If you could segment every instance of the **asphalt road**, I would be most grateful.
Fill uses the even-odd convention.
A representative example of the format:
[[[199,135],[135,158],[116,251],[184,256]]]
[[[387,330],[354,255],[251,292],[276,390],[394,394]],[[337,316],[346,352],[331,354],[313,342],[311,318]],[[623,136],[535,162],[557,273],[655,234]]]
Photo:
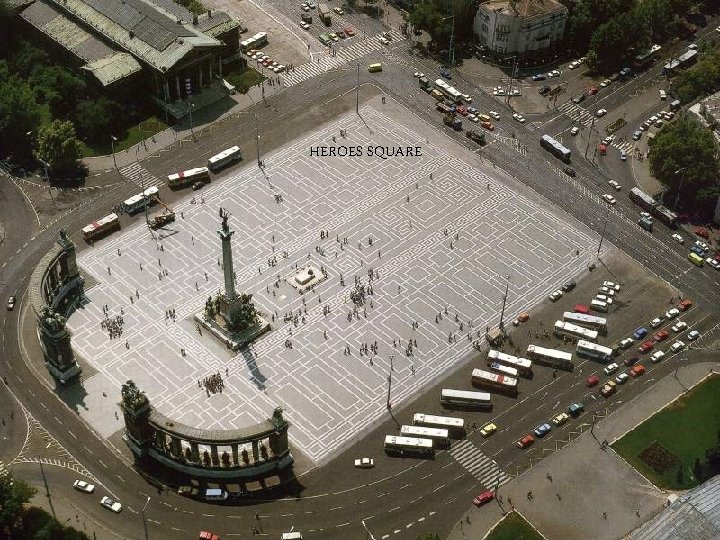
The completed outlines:
[[[200,526],[209,528],[225,536],[250,537],[251,528],[260,525],[271,538],[293,526],[314,538],[365,538],[360,520],[364,518],[376,537],[413,538],[421,532],[443,532],[449,530],[474,493],[486,487],[446,452],[439,453],[435,460],[386,459],[373,471],[357,471],[350,466],[352,458],[378,453],[380,437],[397,429],[393,418],[366,439],[339,455],[333,462],[300,478],[296,497],[244,507],[211,506],[179,498],[171,493],[158,494],[117,452],[95,436],[24,363],[19,353],[18,310],[0,314],[3,331],[2,357],[8,359],[1,372],[8,377],[9,389],[70,454],[102,482],[89,505],[70,488],[71,475],[61,470],[46,474],[51,493],[75,501],[86,517],[106,526],[97,537],[144,538],[140,510],[151,496],[145,512],[150,538],[193,538]],[[598,196],[606,192],[604,173],[578,157],[572,162],[579,175],[574,183],[559,170],[563,167],[536,144],[542,131],[516,124],[494,98],[477,95],[477,108],[500,110],[503,116],[497,135],[505,136],[480,151],[481,156],[507,171],[536,192],[601,234],[605,228],[605,238],[698,302],[703,310],[717,313],[718,288],[707,285],[718,280],[718,274],[711,268],[696,269],[687,261],[685,249],[668,240],[671,233],[659,224],[651,236],[633,224],[637,208],[622,196],[611,213]],[[307,118],[316,121],[342,108],[335,98],[352,92],[355,82],[354,69],[326,74],[282,93],[257,107],[264,152],[291,139],[305,129]],[[77,239],[79,229],[97,216],[95,208],[111,206],[139,190],[131,184],[103,192],[98,198],[59,221],[20,250],[0,272],[5,291],[25,291],[30,271],[55,239],[61,225]],[[142,163],[145,167],[161,177],[169,170],[181,170],[186,163],[207,157],[230,140],[239,142],[246,156],[255,155],[254,131],[247,127],[253,110],[200,133],[196,144],[186,144]],[[418,89],[411,71],[421,61],[397,48],[393,53],[401,59],[399,65],[387,58],[384,71],[375,78],[363,73],[363,80],[380,88],[444,134],[467,146],[471,142],[462,135],[445,129],[430,97]],[[544,384],[564,385],[560,396],[564,403],[582,398],[586,392],[581,380],[552,379],[546,369],[534,379],[516,406],[508,398],[499,400],[503,426],[518,423],[531,427],[549,414]],[[469,439],[507,470],[519,464],[517,451],[512,446],[518,432],[504,430],[485,442],[475,433]],[[12,204],[18,229],[2,248],[17,251],[30,237],[30,211],[16,204]],[[126,506],[120,516],[111,515],[95,503],[104,492],[113,494]],[[437,408],[436,393],[430,392],[412,407]],[[641,383],[621,389],[628,397],[642,390]],[[37,472],[26,472],[23,465],[17,473],[38,481]],[[670,371],[671,363],[660,364],[656,378]],[[541,453],[543,444],[552,444],[552,436],[532,449]],[[544,121],[546,117],[528,118],[531,124]],[[373,89],[366,85],[363,96]]]

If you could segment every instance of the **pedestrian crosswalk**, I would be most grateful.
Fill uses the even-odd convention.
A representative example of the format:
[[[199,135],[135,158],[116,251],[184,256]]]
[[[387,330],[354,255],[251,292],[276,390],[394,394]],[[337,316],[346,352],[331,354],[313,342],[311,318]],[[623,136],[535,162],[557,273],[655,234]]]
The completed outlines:
[[[503,472],[498,466],[496,462],[488,457],[470,441],[466,439],[457,442],[452,445],[449,454],[462,466],[487,487],[490,488],[504,484],[512,478]]]
[[[347,47],[334,48],[335,55],[329,55],[317,56],[304,64],[294,67],[292,71],[284,74],[284,86],[292,86],[316,76],[344,66],[368,54],[388,48],[380,42],[380,34],[363,39],[359,39]],[[390,30],[391,44],[405,40],[405,36],[395,30]]]
[[[120,174],[134,182],[140,187],[145,188],[152,186],[159,186],[163,185],[163,180],[157,177],[147,170],[139,162],[135,162],[119,169]]]
[[[593,115],[585,109],[574,103],[569,101],[561,104],[558,108],[558,110],[567,116],[588,128],[593,122]]]

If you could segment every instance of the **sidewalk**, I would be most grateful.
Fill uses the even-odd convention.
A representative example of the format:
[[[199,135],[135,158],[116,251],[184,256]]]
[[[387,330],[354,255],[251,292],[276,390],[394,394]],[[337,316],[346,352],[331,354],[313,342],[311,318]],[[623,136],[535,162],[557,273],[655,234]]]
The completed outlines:
[[[183,140],[187,140],[192,136],[188,116],[175,125],[121,152],[103,156],[85,158],[83,161],[86,165],[90,173],[97,172],[111,172],[115,167],[116,162],[118,170],[132,163],[143,160]],[[240,112],[263,100],[263,89],[257,86],[252,88],[245,94],[239,94],[228,97],[237,103],[227,110],[227,100],[223,100],[198,111],[193,116],[193,132],[196,138],[202,137],[203,131],[212,125],[233,117],[237,118]],[[270,86],[266,82],[264,92],[266,100],[285,89],[283,85]]]
[[[602,449],[598,441],[613,442],[682,394],[684,389],[672,375],[668,375],[631,401],[595,424],[593,437],[589,429],[572,442],[554,453],[517,478],[499,489],[499,499],[479,508],[472,508],[464,514],[448,536],[448,540],[481,539],[514,506],[541,534],[550,539],[576,540],[620,538],[643,523],[662,509],[668,495],[649,482],[609,447]],[[707,362],[689,365],[680,369],[677,378],[688,388],[703,380],[711,370],[720,368],[711,355],[699,353],[700,358]],[[589,424],[592,416],[587,413],[580,418],[582,422]],[[639,384],[648,384],[651,379],[639,380]]]

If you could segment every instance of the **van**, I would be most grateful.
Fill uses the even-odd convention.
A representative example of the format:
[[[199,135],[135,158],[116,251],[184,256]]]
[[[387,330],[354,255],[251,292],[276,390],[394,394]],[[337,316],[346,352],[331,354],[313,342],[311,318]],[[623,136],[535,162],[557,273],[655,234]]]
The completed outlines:
[[[482,114],[476,115],[480,122],[484,122],[491,123],[491,119],[488,115]]]
[[[228,499],[228,492],[222,489],[214,488],[206,489],[204,496],[205,500],[210,501],[224,501]]]
[[[608,304],[605,302],[600,301],[595,299],[593,299],[590,303],[590,309],[598,312],[602,312],[604,313],[608,311]]]
[[[302,540],[302,534],[299,532],[290,532],[286,533],[282,533],[281,540]]]
[[[705,262],[703,258],[695,253],[691,253],[688,255],[688,259],[695,265],[699,267],[703,266]]]
[[[232,84],[227,81],[223,79],[223,85],[225,89],[229,95],[234,95],[236,92],[236,88]]]
[[[676,99],[671,102],[670,102],[669,106],[671,111],[676,111],[680,109],[681,104],[679,100]]]

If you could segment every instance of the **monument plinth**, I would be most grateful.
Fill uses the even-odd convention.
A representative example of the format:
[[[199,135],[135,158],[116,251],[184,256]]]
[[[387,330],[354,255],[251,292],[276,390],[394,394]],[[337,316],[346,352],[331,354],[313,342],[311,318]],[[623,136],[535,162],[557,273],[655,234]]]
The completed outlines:
[[[323,268],[319,268],[312,263],[307,263],[285,278],[286,282],[301,293],[311,289],[328,278]]]
[[[225,291],[207,299],[204,310],[194,316],[196,321],[233,350],[237,350],[245,346],[270,329],[270,324],[257,310],[252,301],[252,294],[238,293],[235,289],[235,274],[233,268],[233,262],[231,241],[234,231],[230,230],[228,223],[229,214],[221,208],[220,215],[222,222],[222,226],[218,233],[221,240]]]

